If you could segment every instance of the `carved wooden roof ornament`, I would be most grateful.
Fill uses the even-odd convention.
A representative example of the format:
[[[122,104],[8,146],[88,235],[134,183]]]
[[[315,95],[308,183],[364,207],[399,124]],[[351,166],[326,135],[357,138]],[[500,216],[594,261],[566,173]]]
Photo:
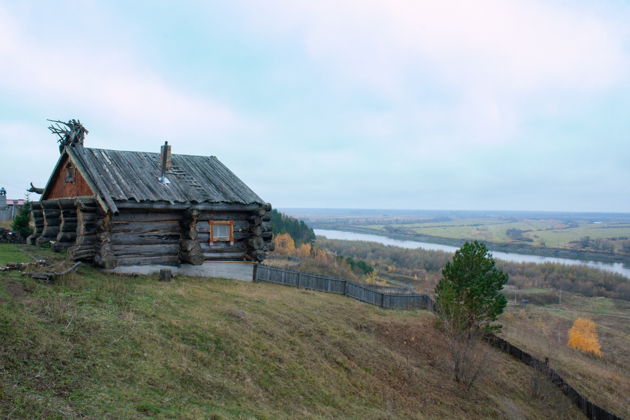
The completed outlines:
[[[39,188],[34,186],[32,182],[30,184],[30,188],[26,190],[28,191],[26,192],[30,192],[39,194],[43,194],[44,190],[44,188]]]
[[[89,133],[87,129],[83,126],[79,120],[72,119],[67,122],[47,119],[54,124],[51,124],[48,128],[52,133],[58,136],[59,147],[60,153],[63,152],[64,148],[68,146],[80,145],[83,146],[85,135]]]

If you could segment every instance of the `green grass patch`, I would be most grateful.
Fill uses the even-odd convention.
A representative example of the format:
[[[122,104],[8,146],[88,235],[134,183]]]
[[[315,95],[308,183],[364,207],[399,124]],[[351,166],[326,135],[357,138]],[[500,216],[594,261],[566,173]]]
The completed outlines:
[[[4,266],[8,263],[20,263],[32,261],[32,258],[20,250],[20,246],[13,244],[0,244],[0,266]]]

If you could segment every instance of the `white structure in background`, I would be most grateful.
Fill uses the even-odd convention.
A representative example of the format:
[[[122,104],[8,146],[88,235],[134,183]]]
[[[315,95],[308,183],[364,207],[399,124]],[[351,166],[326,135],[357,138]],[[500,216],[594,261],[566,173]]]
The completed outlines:
[[[21,207],[25,204],[25,200],[21,199],[17,200],[9,199],[6,198],[6,191],[2,186],[0,189],[0,221],[12,220],[15,216]]]

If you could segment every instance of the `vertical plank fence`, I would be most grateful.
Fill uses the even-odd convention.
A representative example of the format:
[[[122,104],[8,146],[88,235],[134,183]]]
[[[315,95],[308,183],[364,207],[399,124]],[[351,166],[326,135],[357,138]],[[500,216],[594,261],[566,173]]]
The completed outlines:
[[[361,284],[344,279],[335,277],[300,272],[261,264],[257,266],[254,276],[254,281],[272,283],[344,295],[366,303],[386,308],[397,309],[411,309],[420,308],[427,309],[431,308],[429,295],[415,294],[411,289],[386,286],[378,286]]]
[[[488,343],[501,351],[510,355],[539,372],[561,390],[585,415],[588,419],[599,420],[623,420],[622,418],[593,403],[587,398],[581,394],[561,377],[559,373],[550,367],[546,361],[542,361],[534,356],[503,339],[493,334],[489,334],[484,338]]]

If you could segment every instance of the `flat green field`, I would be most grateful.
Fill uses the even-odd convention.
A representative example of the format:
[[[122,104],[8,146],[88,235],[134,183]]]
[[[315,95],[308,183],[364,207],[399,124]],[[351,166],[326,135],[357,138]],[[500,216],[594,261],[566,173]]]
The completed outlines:
[[[424,235],[443,238],[455,239],[480,240],[497,243],[521,243],[539,247],[546,247],[580,249],[586,249],[626,254],[630,253],[630,221],[624,220],[582,220],[570,221],[554,219],[520,219],[495,217],[485,218],[454,218],[448,221],[417,223],[368,224],[356,226],[361,228],[373,230],[380,233],[395,232],[413,235]]]

